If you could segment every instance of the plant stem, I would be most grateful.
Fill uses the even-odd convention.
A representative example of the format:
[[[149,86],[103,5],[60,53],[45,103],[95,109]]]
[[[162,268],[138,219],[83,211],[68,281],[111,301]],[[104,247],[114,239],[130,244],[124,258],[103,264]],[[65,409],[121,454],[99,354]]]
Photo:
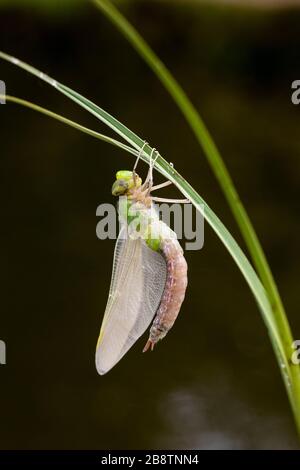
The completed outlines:
[[[215,232],[230,254],[240,270],[251,290],[259,306],[263,320],[266,325],[293,411],[295,420],[299,431],[300,426],[299,366],[292,364],[286,346],[289,339],[286,332],[280,330],[277,319],[272,308],[269,297],[266,293],[265,289],[249,261],[232,236],[216,215],[201,197],[178,172],[163,159],[161,155],[157,155],[154,166],[160,173],[174,183],[182,193],[193,203],[197,210],[202,212],[206,220]],[[125,140],[130,146],[114,142],[114,145],[122,146],[123,149],[135,155],[139,154],[144,161],[149,164],[154,150],[150,145],[146,145],[144,140],[102,108],[80,94],[28,64],[12,56],[0,51],[1,58],[30,73],[50,85],[93,115]],[[33,104],[32,109],[43,112],[52,117],[59,116]],[[78,130],[83,130],[83,126],[73,123]],[[95,132],[86,128],[89,134],[96,137]],[[25,104],[24,100],[17,99],[20,104]],[[107,142],[112,143],[110,138],[104,137]],[[65,118],[59,117],[61,121],[67,123]]]
[[[293,351],[292,344],[293,340],[290,327],[287,318],[275,281],[263,250],[247,213],[241,201],[228,170],[215,143],[198,112],[183,89],[161,60],[157,56],[138,32],[109,0],[92,0],[122,33],[154,72],[172,97],[184,116],[194,133],[196,138],[201,146],[212,169],[221,187],[246,244],[255,266],[269,297],[272,308],[285,348],[287,357],[291,358]],[[298,366],[291,366],[292,372],[294,377],[298,403],[296,411],[300,422],[300,370]]]
[[[14,96],[6,95],[0,95],[0,100],[5,99],[6,101],[15,103],[31,109],[59,121],[93,137],[103,141],[111,144],[137,156],[138,152],[131,147],[117,140],[93,130],[79,124],[65,117],[33,103],[23,99]]]

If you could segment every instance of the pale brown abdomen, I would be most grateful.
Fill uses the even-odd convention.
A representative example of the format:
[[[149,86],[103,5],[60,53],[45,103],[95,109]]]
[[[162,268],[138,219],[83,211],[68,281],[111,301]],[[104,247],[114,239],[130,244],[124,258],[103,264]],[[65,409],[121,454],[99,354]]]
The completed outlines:
[[[153,345],[163,338],[172,327],[179,313],[182,303],[184,299],[188,281],[187,278],[187,264],[183,254],[183,251],[177,239],[167,239],[162,241],[161,252],[166,261],[167,267],[167,275],[166,282],[162,298],[151,328],[149,340]]]

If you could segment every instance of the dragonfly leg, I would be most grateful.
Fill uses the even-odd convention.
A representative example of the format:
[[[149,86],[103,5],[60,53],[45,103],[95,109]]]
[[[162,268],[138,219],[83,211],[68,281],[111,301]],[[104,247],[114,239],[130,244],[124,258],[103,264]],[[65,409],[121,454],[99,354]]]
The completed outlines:
[[[134,165],[133,170],[133,176],[135,181],[136,175],[136,170],[137,166],[142,154],[145,147],[146,145],[147,147],[148,143],[147,141],[144,141],[143,145],[140,150],[137,158]]]
[[[149,339],[146,344],[143,350],[143,354],[145,352],[151,348],[151,351],[153,351],[155,344],[156,343],[154,343]]]
[[[151,191],[152,192],[159,189],[166,187],[174,183],[172,183],[172,182],[168,180],[168,181],[165,182],[155,186],[152,186]]]
[[[152,187],[153,187],[153,170],[155,162],[159,155],[159,153],[154,147],[151,152],[149,166],[149,170],[145,181],[143,185],[143,189],[147,188],[148,190],[148,192],[150,192]],[[153,156],[156,152],[156,156],[154,159]]]
[[[155,202],[161,202],[172,203],[187,204],[192,202],[188,199],[171,199],[156,197],[152,197],[152,200]]]

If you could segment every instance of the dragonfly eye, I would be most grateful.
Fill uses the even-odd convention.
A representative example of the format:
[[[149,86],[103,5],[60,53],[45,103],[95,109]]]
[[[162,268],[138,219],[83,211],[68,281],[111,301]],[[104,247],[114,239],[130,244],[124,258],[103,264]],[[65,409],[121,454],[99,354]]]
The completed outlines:
[[[112,194],[116,196],[120,196],[126,194],[127,191],[132,190],[136,188],[138,188],[142,185],[142,181],[140,177],[135,173],[131,171],[123,170],[116,172],[116,180],[113,185],[112,190]]]
[[[112,194],[115,196],[119,196],[123,195],[127,192],[129,188],[129,182],[122,179],[119,179],[115,181],[112,187]]]

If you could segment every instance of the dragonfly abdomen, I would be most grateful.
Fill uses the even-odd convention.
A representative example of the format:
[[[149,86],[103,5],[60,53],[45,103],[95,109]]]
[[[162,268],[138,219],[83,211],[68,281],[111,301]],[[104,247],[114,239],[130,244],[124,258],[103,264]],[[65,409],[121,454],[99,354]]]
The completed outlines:
[[[147,350],[150,346],[152,350],[154,346],[159,340],[164,338],[173,325],[179,313],[182,303],[184,299],[188,281],[187,276],[187,264],[183,254],[183,251],[177,239],[178,238],[171,238],[161,239],[160,247],[160,251],[165,259],[167,266],[167,274],[165,286],[160,304],[159,306],[150,331],[149,339],[144,350]]]

